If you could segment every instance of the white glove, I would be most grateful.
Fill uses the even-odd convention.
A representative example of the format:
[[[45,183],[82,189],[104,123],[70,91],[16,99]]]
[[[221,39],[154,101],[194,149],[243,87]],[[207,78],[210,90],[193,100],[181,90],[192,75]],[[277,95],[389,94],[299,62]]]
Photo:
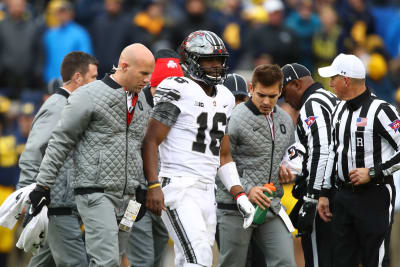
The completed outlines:
[[[238,198],[237,200],[237,204],[239,211],[242,215],[244,218],[243,228],[246,229],[252,224],[255,213],[255,209],[249,200],[247,196],[243,194],[243,195]]]
[[[287,149],[284,156],[281,164],[285,167],[289,169],[292,174],[297,175],[301,173],[302,169],[303,159],[306,151],[303,145],[299,143],[294,143]]]
[[[21,249],[24,249],[25,252],[31,252],[34,256],[38,253],[41,247],[43,247],[46,241],[48,230],[48,217],[47,215],[48,211],[47,206],[43,206],[43,207],[38,215],[33,217],[23,230],[17,243],[16,246]]]

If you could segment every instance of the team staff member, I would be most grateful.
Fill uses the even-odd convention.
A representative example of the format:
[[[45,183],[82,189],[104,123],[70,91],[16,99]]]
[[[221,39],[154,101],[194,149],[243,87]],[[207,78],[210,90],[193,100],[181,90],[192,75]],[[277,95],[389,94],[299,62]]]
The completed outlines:
[[[140,221],[134,223],[132,231],[130,235],[127,251],[127,256],[132,266],[139,267],[160,267],[162,263],[161,259],[169,238],[168,232],[161,218],[147,210],[144,216]],[[159,83],[166,78],[171,76],[178,77],[183,77],[183,72],[180,63],[179,56],[175,51],[167,49],[162,49],[156,52],[155,57],[156,58],[155,67],[151,77],[150,84],[143,88],[141,92],[146,96],[146,102],[152,110],[154,106],[153,96]],[[145,189],[147,184],[142,184]]]
[[[228,74],[223,84],[225,86],[231,91],[235,98],[235,106],[241,103],[249,100],[248,84],[245,78],[239,74],[235,73],[231,73],[233,74]],[[263,267],[265,266],[263,253],[258,247],[254,239],[252,239],[249,246],[246,263],[247,267],[255,266],[259,267]],[[219,248],[219,236],[218,223],[217,226],[216,241]],[[222,183],[217,177],[216,182],[217,187],[223,187]],[[219,202],[218,196],[220,195],[216,195],[216,201]]]
[[[59,122],[53,132],[38,174],[36,188],[29,196],[36,214],[44,204],[48,205],[50,201],[50,190],[54,186],[58,172],[70,151],[75,147],[74,156],[75,173],[71,185],[74,189],[75,199],[79,213],[85,226],[85,238],[87,252],[90,258],[90,266],[98,266],[117,267],[120,263],[120,255],[124,249],[124,243],[129,236],[128,232],[119,231],[117,220],[123,216],[129,199],[135,194],[135,190],[144,176],[142,167],[141,146],[149,110],[142,104],[146,101],[143,94],[139,94],[140,90],[148,83],[154,67],[154,58],[151,52],[144,46],[140,44],[134,44],[124,48],[121,54],[116,72],[111,75],[106,75],[103,79],[79,88],[69,97],[68,102],[63,111]]]
[[[65,56],[61,66],[61,74],[63,81],[62,87],[57,88],[54,94],[44,103],[35,117],[31,128],[27,143],[19,161],[20,173],[19,188],[24,187],[36,182],[36,178],[39,172],[39,168],[52,132],[59,120],[64,106],[66,105],[68,97],[79,87],[96,80],[98,62],[95,58],[88,54],[83,52],[71,52]],[[29,266],[50,266],[54,264],[59,267],[68,266],[88,266],[87,257],[84,246],[80,224],[73,195],[72,189],[68,184],[71,182],[73,173],[73,162],[72,155],[69,155],[63,164],[57,177],[57,180],[51,193],[52,202],[49,206],[49,219],[47,245],[43,248],[41,248],[39,254],[35,255],[31,258]]]
[[[293,239],[284,222],[278,215],[282,207],[280,201],[283,194],[283,190],[279,180],[280,176],[280,164],[285,151],[291,143],[294,130],[292,121],[289,115],[279,107],[276,103],[281,93],[283,75],[279,65],[259,65],[254,71],[250,87],[251,99],[235,107],[232,113],[228,126],[228,133],[230,141],[233,160],[236,162],[240,178],[245,190],[248,194],[250,201],[254,204],[268,209],[271,204],[265,223],[256,227],[251,227],[246,230],[241,227],[241,217],[232,197],[226,190],[219,188],[217,192],[217,199],[220,246],[219,266],[240,267],[245,266],[247,252],[252,236],[264,254],[264,260],[267,266],[296,266],[294,256]],[[272,202],[262,193],[268,190],[262,186],[266,183],[273,183],[277,189]]]
[[[303,169],[301,179],[306,179],[306,185],[296,206],[301,207],[301,211],[297,218],[297,227],[302,236],[302,245],[304,253],[305,265],[310,267],[325,266],[329,267],[333,266],[331,242],[326,242],[326,240],[331,240],[331,225],[321,220],[318,215],[315,218],[317,203],[323,180],[325,167],[328,159],[329,145],[331,141],[330,135],[331,129],[331,119],[334,108],[338,101],[335,95],[324,89],[321,84],[314,81],[309,70],[304,66],[297,63],[285,65],[282,70],[284,74],[283,85],[283,94],[286,102],[290,104],[294,109],[299,111],[295,136],[296,142],[300,142],[307,150],[304,158]]]
[[[358,266],[360,259],[363,267],[388,266],[389,240],[393,215],[395,195],[392,173],[400,168],[400,121],[396,108],[372,94],[365,84],[365,68],[361,60],[353,55],[340,54],[334,60],[331,66],[325,67],[318,70],[321,77],[331,77],[330,85],[341,100],[335,110],[332,122],[332,142],[330,146],[323,187],[321,191],[318,206],[318,212],[323,220],[328,221],[332,218],[334,243],[334,266]],[[329,206],[329,191],[335,183],[334,174],[337,176],[336,184],[338,188],[333,201],[334,208],[333,218]]]

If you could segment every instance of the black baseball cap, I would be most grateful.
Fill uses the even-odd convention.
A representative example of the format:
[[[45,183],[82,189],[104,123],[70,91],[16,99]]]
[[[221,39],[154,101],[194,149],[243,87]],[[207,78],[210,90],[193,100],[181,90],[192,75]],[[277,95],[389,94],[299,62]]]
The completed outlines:
[[[247,83],[243,76],[242,76],[238,74],[234,73],[232,74],[228,74],[223,84],[225,86],[231,91],[234,96],[241,95],[246,96],[250,95],[248,93],[248,88]]]
[[[283,76],[283,87],[287,85],[290,82],[294,80],[296,80],[302,78],[300,77],[311,76],[311,74],[309,70],[304,66],[300,64],[296,63],[291,63],[293,64],[286,64],[286,65],[282,67]]]

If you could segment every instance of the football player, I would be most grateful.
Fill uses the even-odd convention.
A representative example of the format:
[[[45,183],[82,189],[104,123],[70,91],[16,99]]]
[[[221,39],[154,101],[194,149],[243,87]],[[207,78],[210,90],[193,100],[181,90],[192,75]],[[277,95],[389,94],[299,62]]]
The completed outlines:
[[[222,40],[215,33],[208,31],[197,31],[190,34],[183,42],[180,48],[181,60],[187,77],[170,77],[159,83],[154,98],[154,108],[143,144],[143,157],[145,174],[148,182],[148,189],[146,206],[151,211],[161,216],[174,242],[176,266],[212,266],[212,246],[214,242],[216,227],[215,181],[216,173],[235,200],[244,218],[243,228],[247,228],[253,222],[254,208],[248,199],[241,185],[235,164],[232,160],[229,148],[229,138],[225,133],[229,117],[235,104],[235,100],[232,94],[222,83],[226,75],[228,53]],[[160,173],[157,173],[157,154],[159,150],[161,164]]]

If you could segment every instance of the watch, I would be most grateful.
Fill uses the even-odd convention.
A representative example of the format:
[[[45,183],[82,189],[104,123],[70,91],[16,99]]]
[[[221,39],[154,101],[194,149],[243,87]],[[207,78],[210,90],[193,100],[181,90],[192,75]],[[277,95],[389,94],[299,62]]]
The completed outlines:
[[[375,179],[376,172],[375,174],[375,168],[374,167],[370,167],[368,173],[371,179],[371,180]]]

